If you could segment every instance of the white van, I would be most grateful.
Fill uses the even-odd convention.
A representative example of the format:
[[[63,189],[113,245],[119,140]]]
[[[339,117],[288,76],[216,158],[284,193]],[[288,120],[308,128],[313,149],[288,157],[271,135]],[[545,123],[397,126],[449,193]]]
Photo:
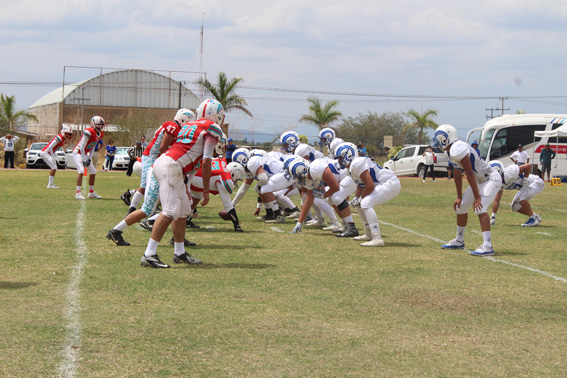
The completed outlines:
[[[514,115],[505,115],[489,120],[483,127],[469,131],[467,138],[468,143],[472,143],[472,135],[480,133],[480,138],[476,139],[479,143],[480,157],[487,161],[498,160],[506,166],[514,164],[510,157],[517,149],[520,143],[523,147],[523,151],[527,153],[530,158],[530,163],[537,165],[540,170],[539,159],[541,150],[545,148],[545,144],[549,143],[551,147],[557,154],[552,163],[552,176],[567,176],[567,159],[561,155],[567,153],[567,137],[554,137],[544,136],[540,138],[535,136],[536,132],[548,131],[567,128],[567,114],[516,114]]]

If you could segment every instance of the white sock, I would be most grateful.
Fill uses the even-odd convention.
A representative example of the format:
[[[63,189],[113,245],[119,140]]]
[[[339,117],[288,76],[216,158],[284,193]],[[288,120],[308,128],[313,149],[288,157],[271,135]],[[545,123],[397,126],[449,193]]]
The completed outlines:
[[[114,227],[115,230],[121,231],[125,230],[128,226],[126,222],[123,219],[119,224]]]
[[[136,208],[137,210],[139,203],[143,200],[144,196],[144,195],[137,191],[135,191],[135,193],[132,198],[131,201],[130,207]]]
[[[466,226],[462,227],[461,226],[457,226],[457,231],[456,240],[460,242],[464,242],[465,230],[466,232]]]
[[[496,213],[492,213],[491,216],[491,218],[496,218]]]
[[[492,247],[491,235],[491,231],[485,231],[483,232],[482,232],[484,243],[485,244]]]
[[[176,256],[180,256],[184,254],[185,253],[184,246],[184,242],[174,242],[174,253]]]
[[[54,176],[49,176],[49,185],[54,185]]]
[[[159,244],[160,243],[150,238],[148,243],[147,248],[144,254],[144,256],[149,257],[151,257],[157,254],[157,248]]]
[[[349,223],[353,223],[354,221],[352,215],[350,215],[344,218],[343,219],[344,222]]]
[[[81,186],[76,186],[76,192],[79,193],[81,192]]]
[[[93,186],[89,186],[89,193],[93,193],[94,191],[94,184]]]

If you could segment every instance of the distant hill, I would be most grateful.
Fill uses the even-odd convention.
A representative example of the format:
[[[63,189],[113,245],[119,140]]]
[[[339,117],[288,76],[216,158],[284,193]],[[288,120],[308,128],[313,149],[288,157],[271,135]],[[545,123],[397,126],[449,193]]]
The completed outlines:
[[[265,132],[255,131],[244,129],[235,129],[233,130],[229,129],[229,133],[230,133],[229,137],[239,141],[245,140],[251,144],[257,144],[269,142],[273,141],[273,140],[280,135],[277,133],[269,133]]]

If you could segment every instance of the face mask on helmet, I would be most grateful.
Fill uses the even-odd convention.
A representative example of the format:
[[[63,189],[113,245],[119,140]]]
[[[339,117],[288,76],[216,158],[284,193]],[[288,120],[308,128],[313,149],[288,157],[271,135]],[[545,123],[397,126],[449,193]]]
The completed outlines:
[[[197,110],[197,119],[206,119],[219,125],[221,125],[224,123],[225,115],[224,109],[222,105],[219,101],[212,99],[208,99],[203,101]]]
[[[348,167],[353,160],[358,156],[357,147],[351,143],[343,143],[336,147],[335,157],[339,162],[341,170]]]
[[[227,138],[225,134],[223,133],[220,142],[219,140],[215,146],[214,150],[217,156],[217,157],[221,157],[225,154],[227,147]]]
[[[93,128],[102,129],[105,127],[105,122],[103,118],[99,116],[94,116],[91,120],[91,125]]]
[[[174,119],[180,126],[188,122],[191,122],[195,120],[195,115],[192,111],[188,109],[183,108],[178,110],[174,118]]]
[[[290,131],[283,133],[280,138],[280,144],[282,145],[282,149],[286,152],[288,153],[292,153],[295,148],[299,143],[299,136],[296,132]]]
[[[247,164],[249,159],[249,152],[247,149],[243,148],[239,148],[234,151],[232,156],[232,160],[240,164],[245,168]]]
[[[239,180],[244,180],[245,178],[245,171],[244,167],[240,164],[235,162],[232,162],[228,164],[226,168],[227,170],[231,175],[233,181],[236,182]]]
[[[300,158],[299,159],[295,159],[290,163],[289,168],[289,173],[293,179],[297,181],[301,185],[305,185],[306,178],[308,173],[309,165],[304,159]]]
[[[447,147],[453,143],[458,140],[457,131],[453,126],[449,125],[441,125],[435,131],[433,139],[434,147],[444,150]]]

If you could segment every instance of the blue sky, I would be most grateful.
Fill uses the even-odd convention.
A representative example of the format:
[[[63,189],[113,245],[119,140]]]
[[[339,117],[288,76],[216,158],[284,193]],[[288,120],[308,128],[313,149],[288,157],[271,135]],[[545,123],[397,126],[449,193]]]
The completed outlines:
[[[507,114],[521,109],[527,112],[567,113],[566,40],[567,2],[552,0],[447,1],[433,0],[367,1],[363,0],[339,1],[186,1],[26,0],[14,1],[0,0],[0,92],[16,96],[18,108],[26,108],[63,81],[63,66],[130,68],[197,72],[200,65],[200,28],[204,12],[204,47],[202,68],[212,80],[222,70],[230,77],[242,77],[244,81],[240,92],[247,100],[254,119],[235,113],[227,114],[232,127],[278,133],[290,128],[308,135],[317,135],[317,129],[297,122],[307,110],[306,97],[314,94],[323,100],[340,99],[339,109],[346,117],[370,111],[377,113],[432,109],[439,109],[438,123],[451,123],[464,139],[468,130],[483,125],[490,112],[485,108],[501,108],[503,96]],[[67,81],[84,80],[97,74],[97,70],[67,69]],[[183,74],[178,80],[193,80],[197,74]]]

